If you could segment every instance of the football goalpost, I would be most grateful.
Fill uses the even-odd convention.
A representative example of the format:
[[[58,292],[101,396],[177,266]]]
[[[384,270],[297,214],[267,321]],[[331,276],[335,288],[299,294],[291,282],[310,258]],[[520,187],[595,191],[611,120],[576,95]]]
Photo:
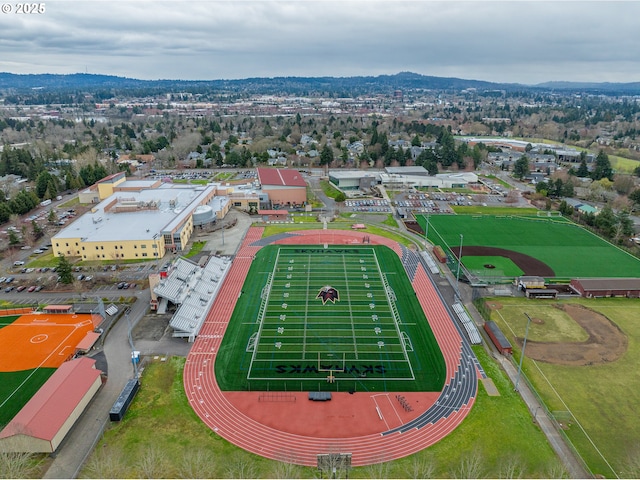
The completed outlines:
[[[342,358],[341,363],[338,355],[332,354],[327,354],[326,358],[322,360],[321,353],[322,352],[318,352],[318,367],[317,365],[318,372],[327,372],[328,374],[326,378],[328,383],[334,383],[336,379],[334,373],[344,373],[346,370],[346,353],[342,352]]]

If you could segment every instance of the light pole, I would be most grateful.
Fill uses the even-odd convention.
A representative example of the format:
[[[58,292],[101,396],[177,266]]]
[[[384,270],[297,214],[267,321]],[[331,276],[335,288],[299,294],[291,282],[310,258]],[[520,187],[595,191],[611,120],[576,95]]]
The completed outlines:
[[[514,390],[517,392],[518,390],[519,383],[522,367],[527,340],[529,328],[531,321],[530,316],[526,313],[523,314],[527,317],[527,322],[521,355],[519,365],[516,382]]]
[[[463,234],[460,234],[460,244],[458,261],[456,277],[456,294],[460,297],[458,285],[459,283],[460,267],[462,255],[463,239]]]
[[[427,248],[428,244],[428,239],[429,221],[429,212],[427,212],[426,218],[425,237],[425,249]]]
[[[131,358],[133,365],[134,369],[135,379],[139,379],[138,372],[137,364],[138,360],[138,357],[135,350],[132,337],[132,327],[130,317],[129,318],[130,309],[125,310],[125,315],[127,319],[128,325],[128,336],[131,349]]]

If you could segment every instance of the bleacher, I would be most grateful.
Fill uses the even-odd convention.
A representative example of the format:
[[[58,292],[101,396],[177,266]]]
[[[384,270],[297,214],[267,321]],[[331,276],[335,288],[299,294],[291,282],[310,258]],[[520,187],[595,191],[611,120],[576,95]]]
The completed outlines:
[[[458,303],[454,303],[452,307],[457,316],[464,328],[471,343],[474,344],[481,344],[482,340],[477,328],[470,317],[462,304]]]
[[[435,275],[440,273],[440,270],[436,263],[431,256],[427,251],[420,252],[422,257],[426,263],[431,273]]]
[[[169,301],[178,307],[170,322],[170,326],[174,329],[173,337],[188,338],[191,342],[199,332],[210,308],[217,295],[231,264],[229,258],[212,256],[204,267],[182,258],[178,259],[167,277],[161,280],[154,290],[159,299],[158,314],[165,312]]]
[[[331,392],[325,391],[319,391],[317,392],[309,392],[309,400],[314,401],[328,401],[332,399],[332,397]]]

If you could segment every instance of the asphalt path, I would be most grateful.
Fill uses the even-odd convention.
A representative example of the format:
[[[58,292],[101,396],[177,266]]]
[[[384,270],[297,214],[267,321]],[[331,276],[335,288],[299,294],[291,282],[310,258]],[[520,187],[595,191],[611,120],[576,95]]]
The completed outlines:
[[[130,308],[129,316],[123,315],[105,331],[103,344],[87,356],[96,358],[97,367],[106,370],[107,380],[68,434],[56,453],[52,455],[53,460],[43,478],[76,478],[81,467],[102,435],[109,422],[109,412],[129,379],[134,378],[134,370],[131,361],[131,348],[129,342],[129,322],[133,328],[148,311],[150,299],[149,289],[136,293],[137,300]],[[160,341],[143,340],[135,342],[134,347],[144,355],[173,355],[186,356],[192,344],[165,335]]]

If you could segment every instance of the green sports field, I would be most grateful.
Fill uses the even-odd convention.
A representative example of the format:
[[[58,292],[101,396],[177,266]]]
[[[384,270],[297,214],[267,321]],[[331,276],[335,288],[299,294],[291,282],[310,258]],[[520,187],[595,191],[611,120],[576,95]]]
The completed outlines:
[[[560,217],[476,215],[431,215],[429,219],[428,238],[432,243],[439,245],[452,256],[457,256],[462,237],[463,248],[470,247],[490,247],[509,250],[527,255],[542,262],[552,269],[556,277],[567,278],[622,277],[640,277],[640,260],[573,223]],[[418,221],[424,230],[426,224],[425,216],[419,216]],[[463,254],[462,264],[466,266],[470,258]]]
[[[440,391],[444,383],[445,368],[444,359],[399,259],[393,251],[383,246],[332,247],[312,246],[273,246],[260,249],[253,262],[220,349],[216,363],[216,376],[222,390],[301,390]]]

